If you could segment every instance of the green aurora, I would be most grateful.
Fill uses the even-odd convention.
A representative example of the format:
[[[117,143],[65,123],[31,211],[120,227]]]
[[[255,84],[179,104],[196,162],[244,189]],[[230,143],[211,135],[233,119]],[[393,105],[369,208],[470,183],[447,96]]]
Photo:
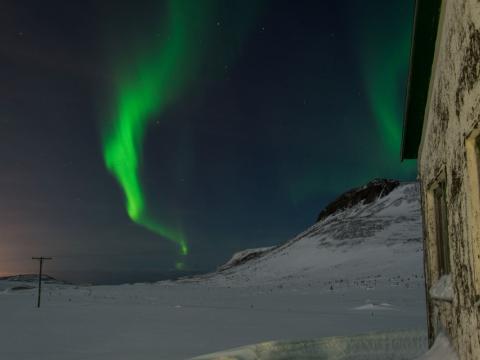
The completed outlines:
[[[367,35],[366,44],[363,52],[364,56],[363,62],[366,88],[372,113],[386,150],[389,156],[395,157],[399,158],[401,142],[402,122],[402,115],[403,104],[399,100],[399,91],[405,88],[398,85],[407,73],[410,49],[410,24],[407,22],[400,27],[396,31],[392,31],[389,37],[379,38],[382,35],[377,35],[375,39]]]
[[[169,239],[178,245],[180,255],[185,256],[190,252],[186,237],[180,229],[170,227],[151,216],[147,204],[146,195],[142,182],[142,148],[147,129],[154,116],[158,117],[167,106],[174,101],[181,91],[189,82],[195,68],[195,59],[198,55],[202,26],[205,21],[205,3],[176,0],[170,0],[166,9],[167,13],[163,27],[163,33],[158,42],[145,51],[141,51],[133,56],[133,61],[116,66],[115,108],[113,120],[105,122],[102,139],[104,160],[107,168],[119,183],[124,193],[127,213],[131,220],[162,237]],[[177,268],[184,268],[183,262],[177,262]]]
[[[116,178],[124,193],[126,211],[131,220],[156,234],[177,244],[180,255],[187,255],[190,249],[182,226],[171,226],[151,213],[142,179],[142,151],[146,134],[152,121],[159,119],[167,106],[173,105],[186,87],[190,85],[206,52],[206,41],[212,33],[207,33],[208,26],[217,29],[221,19],[229,23],[229,28],[222,28],[222,35],[214,35],[224,40],[229,39],[229,45],[222,48],[216,55],[215,63],[234,63],[244,40],[261,12],[263,2],[245,4],[241,2],[227,3],[210,0],[199,2],[184,0],[168,0],[166,9],[162,13],[159,34],[151,44],[143,40],[127,44],[134,46],[128,57],[124,54],[113,61],[114,77],[114,113],[104,124],[102,137],[104,161],[110,173]],[[335,193],[370,179],[372,175],[377,176],[399,175],[407,177],[413,173],[415,162],[399,163],[402,103],[399,96],[408,65],[411,28],[409,12],[394,19],[392,13],[379,22],[384,31],[379,32],[378,23],[369,22],[366,15],[370,10],[362,8],[356,15],[365,11],[364,16],[356,16],[356,29],[362,29],[355,33],[359,64],[363,75],[366,97],[382,146],[382,151],[363,163],[363,171],[353,174],[347,172],[342,175],[353,164],[347,163],[340,169],[327,170],[323,167],[313,167],[308,162],[293,175],[289,168],[283,178],[292,203],[299,203],[310,197],[328,193]],[[185,268],[184,261],[176,261],[177,270]],[[229,11],[242,19],[224,17]]]
[[[357,54],[357,62],[365,96],[365,104],[371,115],[362,121],[374,123],[371,139],[348,135],[348,141],[354,146],[359,148],[358,153],[362,155],[356,160],[362,163],[361,170],[352,174],[351,168],[355,166],[355,155],[347,154],[339,160],[337,165],[331,167],[328,157],[325,158],[325,164],[321,166],[312,166],[310,162],[292,172],[290,168],[284,170],[284,176],[290,201],[295,204],[316,196],[341,192],[370,180],[374,177],[395,177],[401,179],[411,179],[414,175],[417,162],[413,160],[400,162],[402,127],[403,102],[406,85],[405,81],[408,70],[411,41],[413,9],[412,3],[407,6],[402,2],[396,4],[373,2],[352,2],[349,17],[351,24],[352,51]],[[354,119],[359,115],[346,107],[342,115]],[[367,157],[362,151],[369,140],[374,146],[369,147]]]
[[[361,30],[356,32],[357,36],[357,49],[368,101],[372,117],[376,123],[377,133],[383,145],[383,151],[380,158],[387,169],[393,167],[401,173],[411,175],[415,167],[415,161],[410,161],[399,163],[401,147],[402,126],[406,81],[408,71],[412,32],[413,2],[407,2],[407,7],[402,1],[399,4],[390,8],[387,3],[381,5],[370,3],[363,3],[357,10],[362,13],[361,20],[355,26]],[[370,21],[369,13],[376,14],[375,22]]]

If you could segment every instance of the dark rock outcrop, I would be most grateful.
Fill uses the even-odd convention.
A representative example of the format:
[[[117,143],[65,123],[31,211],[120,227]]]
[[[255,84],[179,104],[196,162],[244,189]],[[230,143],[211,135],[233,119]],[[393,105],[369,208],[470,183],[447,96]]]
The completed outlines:
[[[355,188],[348,191],[326,206],[320,213],[317,218],[317,222],[338,211],[350,208],[360,203],[369,204],[377,199],[387,195],[401,183],[397,180],[383,179],[375,179],[361,187]]]

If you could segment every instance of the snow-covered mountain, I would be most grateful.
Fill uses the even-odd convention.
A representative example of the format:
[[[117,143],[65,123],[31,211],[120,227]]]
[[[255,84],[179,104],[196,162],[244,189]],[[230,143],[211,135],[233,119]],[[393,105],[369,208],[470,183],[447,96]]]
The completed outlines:
[[[179,360],[232,348],[243,347],[235,355],[207,356],[202,359],[252,359],[299,358],[298,351],[323,358],[332,353],[339,359],[354,359],[349,354],[364,354],[362,359],[411,359],[410,355],[425,351],[425,293],[422,275],[422,253],[419,197],[416,184],[376,181],[346,193],[326,207],[315,224],[291,240],[277,247],[247,250],[238,253],[216,272],[183,280],[104,286],[78,286],[45,282],[41,309],[36,308],[35,276],[0,280],[0,340],[0,358],[29,360],[122,359],[160,359]]]
[[[0,277],[0,281],[29,282],[37,282],[38,280],[38,274],[18,274],[20,275],[16,275]],[[42,276],[42,282],[47,283],[65,283],[66,285],[66,282],[56,279],[54,277],[44,274]]]
[[[364,186],[348,191],[326,207],[320,214],[318,222],[283,245],[271,248],[250,249],[238,253],[215,273],[195,278],[229,286],[257,286],[271,284],[293,283],[306,285],[324,280],[330,287],[357,281],[366,286],[374,286],[379,277],[392,283],[400,283],[409,278],[418,278],[422,276],[422,241],[421,219],[418,184],[414,183],[400,183],[390,180],[374,180]]]

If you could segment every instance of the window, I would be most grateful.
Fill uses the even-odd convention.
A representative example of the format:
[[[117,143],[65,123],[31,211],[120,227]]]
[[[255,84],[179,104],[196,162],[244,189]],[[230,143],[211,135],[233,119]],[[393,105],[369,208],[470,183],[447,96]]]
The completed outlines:
[[[480,295],[480,180],[480,129],[476,129],[466,138],[467,161],[467,165],[469,181],[469,188],[467,191],[467,196],[469,207],[469,213],[467,218],[469,229],[471,246],[473,258],[474,278],[474,284],[476,291],[476,293]]]
[[[441,181],[433,191],[434,201],[435,223],[436,246],[437,250],[438,271],[440,276],[451,273],[450,254],[448,232],[448,226],[447,211],[445,191],[445,182]]]

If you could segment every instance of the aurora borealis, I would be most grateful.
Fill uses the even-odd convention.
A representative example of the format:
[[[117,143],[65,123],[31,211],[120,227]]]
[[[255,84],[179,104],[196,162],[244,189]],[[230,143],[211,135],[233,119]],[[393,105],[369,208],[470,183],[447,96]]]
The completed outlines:
[[[194,2],[183,0],[169,0],[164,8],[163,25],[163,33],[157,33],[160,39],[153,44],[148,44],[149,50],[137,50],[138,54],[132,55],[133,60],[112,67],[120,73],[116,75],[116,108],[113,121],[108,121],[103,132],[103,154],[107,168],[114,175],[124,192],[127,213],[131,220],[162,237],[178,243],[180,255],[188,255],[188,244],[182,231],[172,228],[151,216],[148,212],[147,201],[141,178],[142,166],[142,148],[146,132],[155,115],[161,115],[163,110],[189,82],[203,56],[200,44],[204,47],[208,40],[206,28],[211,20],[207,12],[213,10],[212,1]],[[243,6],[250,12],[246,18],[253,16],[256,6]],[[183,261],[178,261],[175,266],[180,269],[184,267]],[[247,20],[242,27],[249,24]]]
[[[401,142],[403,100],[401,99],[404,89],[399,85],[407,72],[410,54],[410,48],[411,34],[407,26],[412,11],[407,7],[397,7],[397,17],[378,17],[377,23],[382,32],[366,24],[366,17],[362,17],[358,22],[359,31],[358,36],[358,51],[361,55],[360,58],[366,90],[373,116],[385,147],[386,153],[390,157],[398,155]],[[375,13],[375,3],[370,3],[362,4],[364,13]]]
[[[117,179],[125,194],[127,213],[134,222],[178,244],[181,255],[188,255],[188,246],[185,238],[180,230],[173,229],[148,215],[147,201],[141,178],[142,150],[145,134],[154,114],[161,114],[164,107],[169,104],[187,83],[195,61],[194,56],[198,56],[199,28],[191,25],[196,21],[207,22],[202,17],[203,7],[195,3],[180,0],[170,0],[166,8],[166,29],[158,44],[154,44],[152,50],[142,54],[133,55],[133,59],[117,75],[117,91],[115,119],[107,125],[104,131],[103,152],[106,166]]]
[[[57,271],[164,273],[175,268],[200,271],[215,268],[236,250],[278,244],[310,225],[324,205],[342,192],[378,176],[414,180],[415,163],[400,163],[400,141],[413,5],[409,0],[323,2],[276,0],[191,1],[187,0],[87,1],[77,4],[55,0],[47,8],[31,0],[24,2],[6,1],[3,11],[8,16],[2,23],[2,75],[4,80],[0,123],[3,128],[0,155],[4,169],[0,224],[5,234],[0,240],[4,261],[21,268],[17,261],[45,248],[56,260]]]

